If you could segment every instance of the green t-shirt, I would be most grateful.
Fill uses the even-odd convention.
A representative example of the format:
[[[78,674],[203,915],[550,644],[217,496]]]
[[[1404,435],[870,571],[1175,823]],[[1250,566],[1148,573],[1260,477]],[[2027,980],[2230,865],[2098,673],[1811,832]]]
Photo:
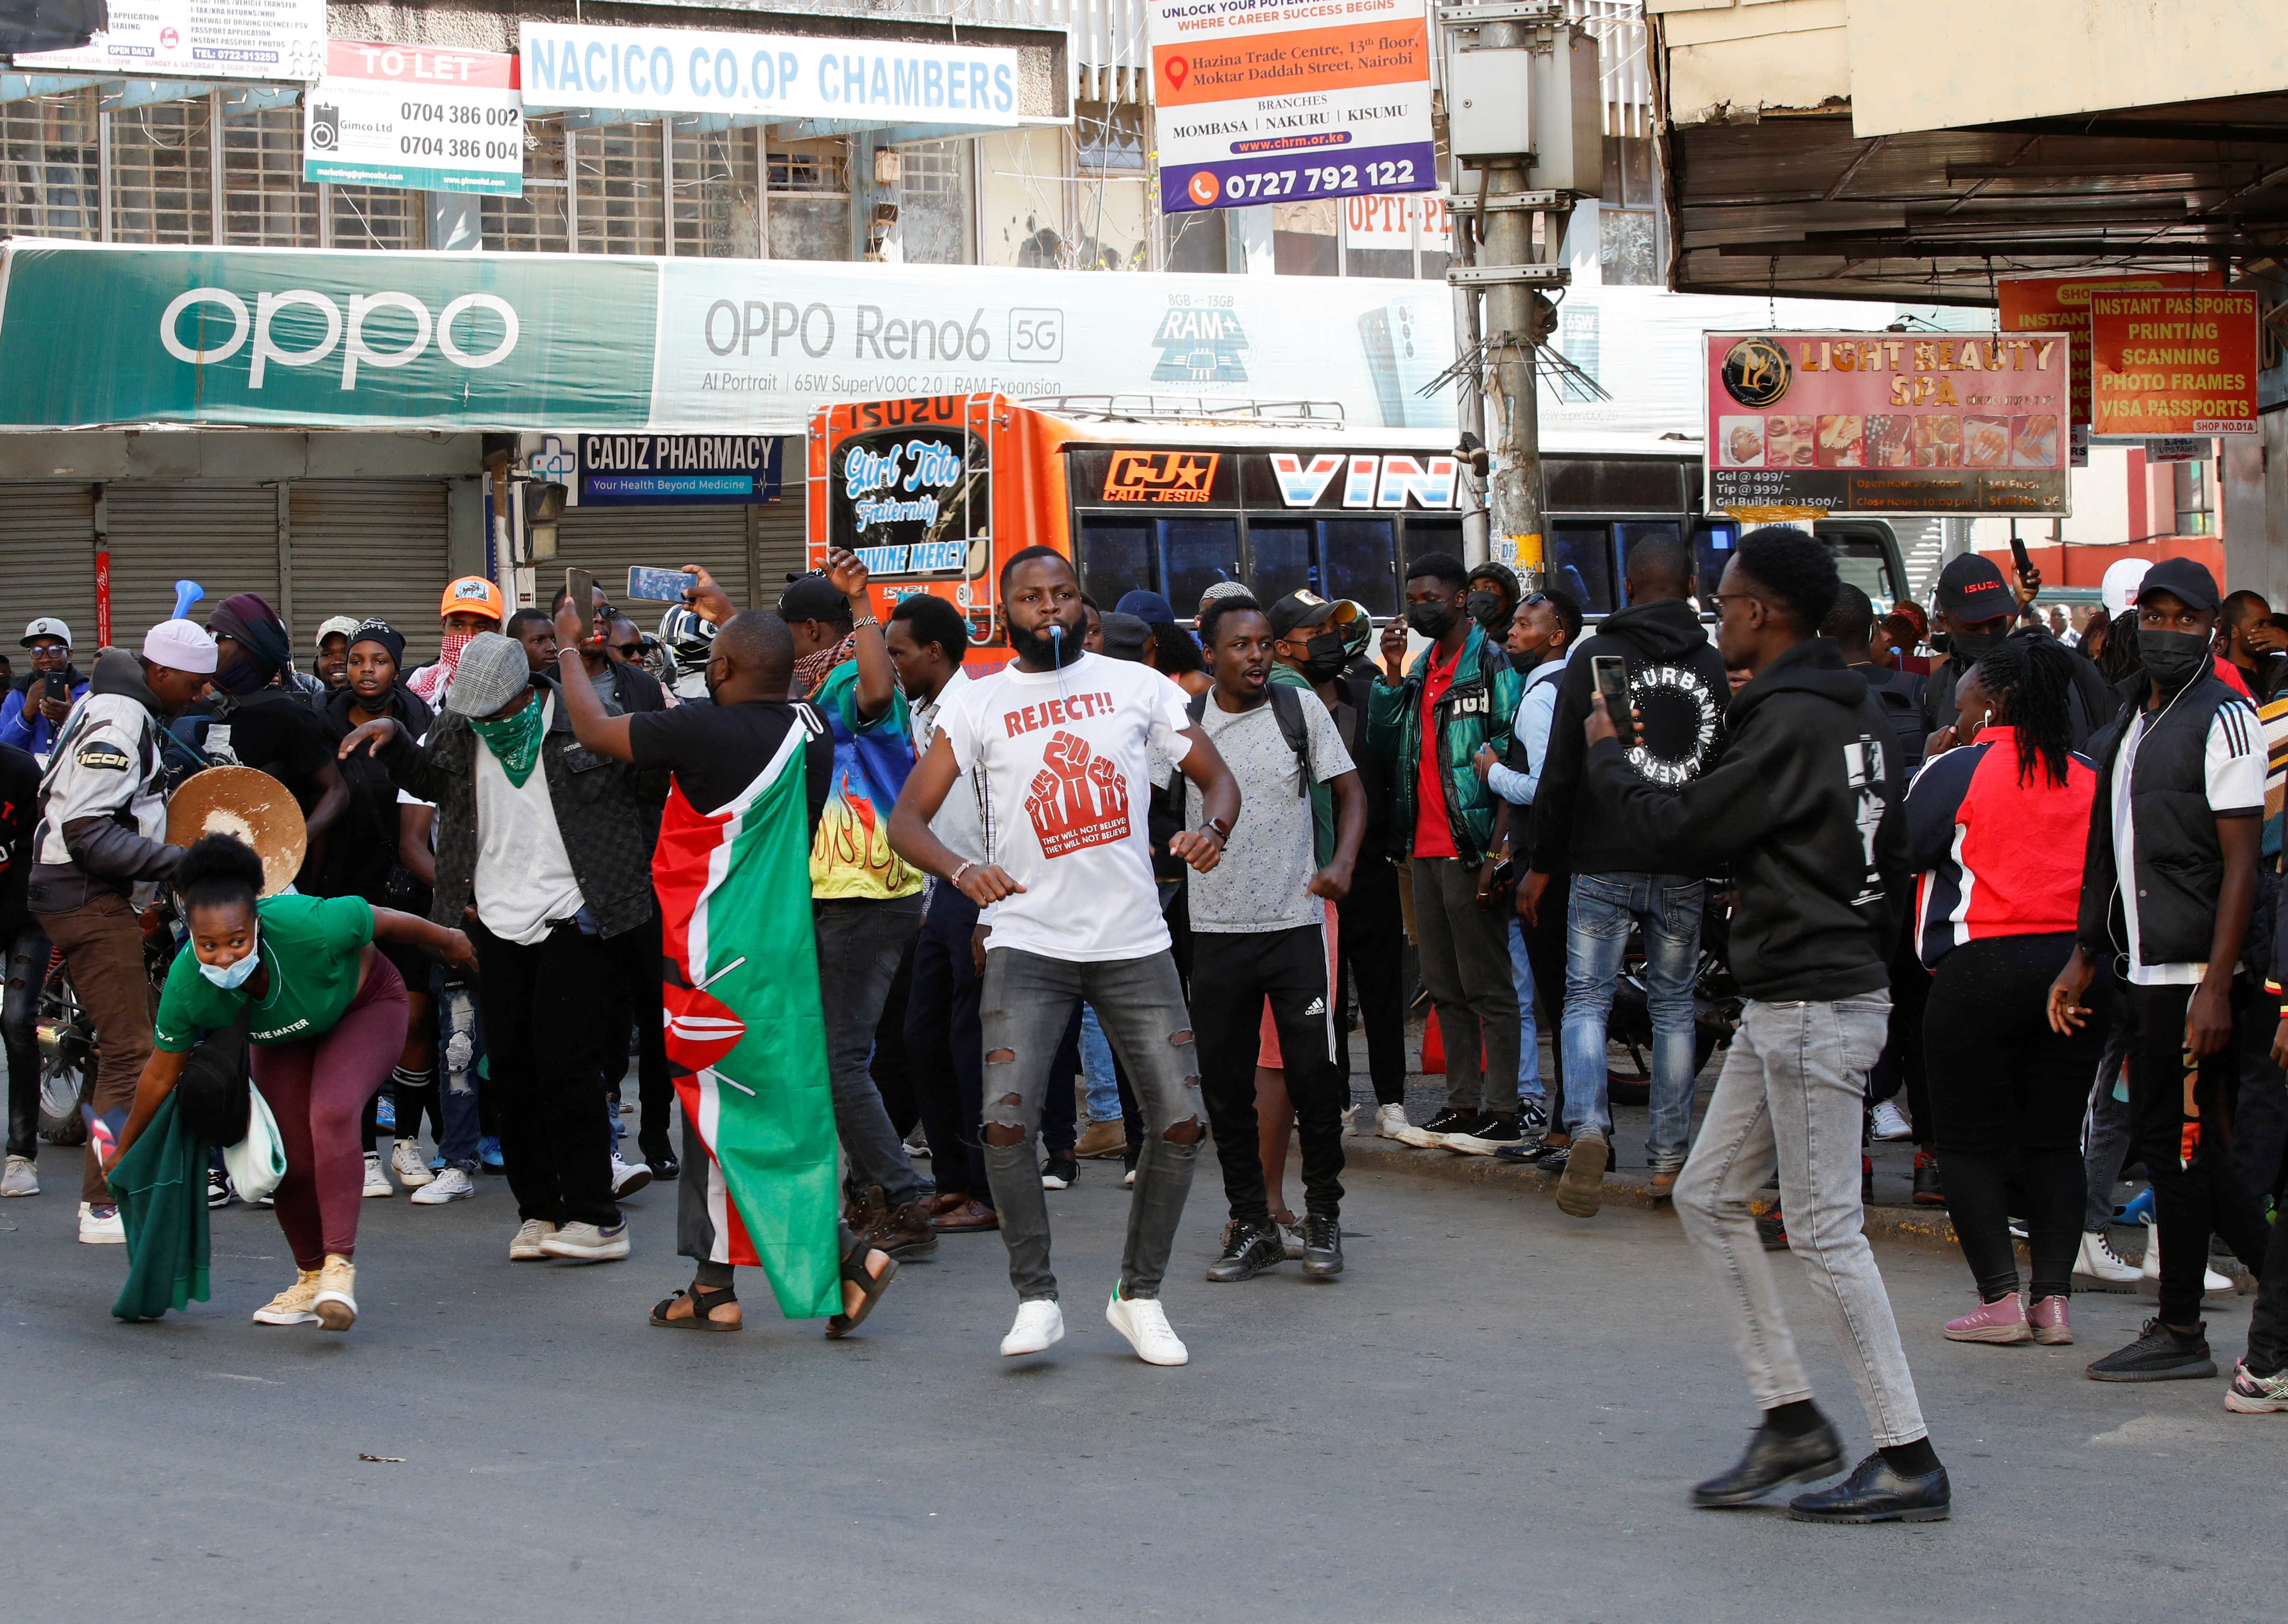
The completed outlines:
[[[297,1042],[325,1033],[338,1022],[359,990],[362,947],[373,939],[374,915],[371,905],[354,896],[325,899],[290,894],[259,900],[258,951],[268,973],[268,995],[258,1000],[246,990],[226,990],[205,979],[190,948],[179,951],[169,970],[155,1023],[158,1048],[175,1053],[191,1049],[199,1028],[226,1028],[244,1011],[251,1043],[272,1044]]]

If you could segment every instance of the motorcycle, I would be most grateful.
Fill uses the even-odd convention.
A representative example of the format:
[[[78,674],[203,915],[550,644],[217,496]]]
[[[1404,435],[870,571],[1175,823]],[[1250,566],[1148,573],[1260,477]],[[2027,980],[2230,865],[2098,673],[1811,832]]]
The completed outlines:
[[[1617,1105],[1642,1105],[1649,1101],[1650,1055],[1653,1035],[1647,994],[1645,960],[1641,931],[1632,930],[1608,1023],[1608,1040],[1626,1048],[1633,1071],[1629,1074],[1609,1070],[1609,1097]],[[1698,1077],[1720,1045],[1728,1044],[1739,1027],[1743,1002],[1725,961],[1729,922],[1716,918],[1712,908],[1704,912],[1700,950],[1693,981],[1695,1011],[1694,1076]]]

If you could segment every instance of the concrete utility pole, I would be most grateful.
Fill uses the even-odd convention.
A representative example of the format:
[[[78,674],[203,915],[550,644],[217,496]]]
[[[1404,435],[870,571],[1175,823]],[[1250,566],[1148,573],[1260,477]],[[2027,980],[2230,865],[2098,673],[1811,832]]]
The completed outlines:
[[[1492,535],[1513,539],[1518,566],[1533,571],[1537,588],[1542,559],[1537,549],[1529,560],[1525,538],[1543,535],[1535,356],[1532,352],[1552,312],[1540,292],[1521,282],[1494,282],[1486,289],[1484,333],[1498,416],[1490,501]],[[1532,214],[1523,208],[1488,209],[1482,217],[1484,265],[1515,268],[1533,262]],[[1526,154],[1490,165],[1485,193],[1488,201],[1512,198],[1527,191]],[[1490,49],[1529,47],[1530,31],[1522,21],[1489,23],[1480,33],[1481,44]]]

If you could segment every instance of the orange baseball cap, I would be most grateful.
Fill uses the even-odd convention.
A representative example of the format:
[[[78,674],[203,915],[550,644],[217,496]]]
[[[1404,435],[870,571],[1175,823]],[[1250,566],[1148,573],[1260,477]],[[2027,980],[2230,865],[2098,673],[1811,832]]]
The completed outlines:
[[[444,590],[439,613],[441,618],[457,613],[472,613],[488,616],[497,622],[504,618],[504,598],[500,588],[491,581],[481,576],[471,575],[459,578],[449,583]]]

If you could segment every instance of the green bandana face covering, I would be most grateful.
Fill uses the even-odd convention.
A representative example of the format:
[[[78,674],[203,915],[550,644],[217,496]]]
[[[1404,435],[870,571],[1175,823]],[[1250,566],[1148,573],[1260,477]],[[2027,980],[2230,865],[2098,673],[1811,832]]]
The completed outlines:
[[[471,719],[470,726],[495,757],[512,786],[521,789],[537,763],[544,735],[544,701],[536,693],[520,710],[508,717],[498,719]]]

